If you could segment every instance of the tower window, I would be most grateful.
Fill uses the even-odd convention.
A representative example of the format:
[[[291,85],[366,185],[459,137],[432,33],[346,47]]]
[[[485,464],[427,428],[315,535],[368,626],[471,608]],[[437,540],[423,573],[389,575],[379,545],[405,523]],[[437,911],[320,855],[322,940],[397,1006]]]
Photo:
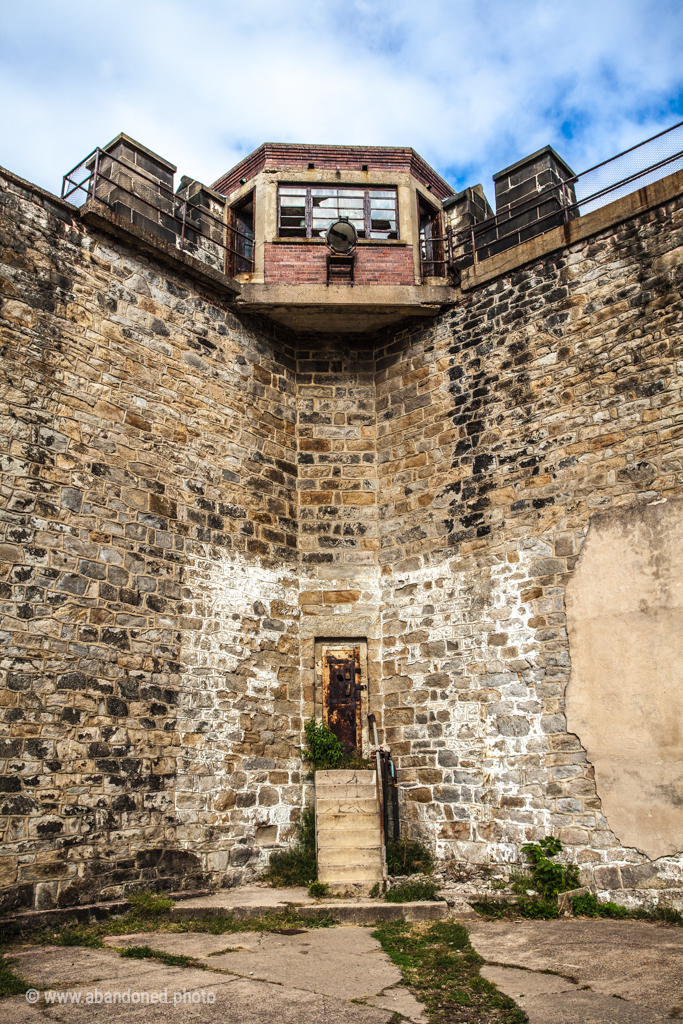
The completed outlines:
[[[229,223],[232,228],[230,252],[232,274],[252,272],[254,267],[254,193],[253,191],[229,210]]]
[[[439,211],[427,203],[418,193],[418,202],[421,264],[423,276],[442,276],[445,272],[440,217]]]
[[[359,238],[398,239],[397,189],[330,188],[297,186],[280,186],[278,194],[279,205],[278,233],[280,237],[323,238],[329,226],[341,218],[346,218],[354,225]]]

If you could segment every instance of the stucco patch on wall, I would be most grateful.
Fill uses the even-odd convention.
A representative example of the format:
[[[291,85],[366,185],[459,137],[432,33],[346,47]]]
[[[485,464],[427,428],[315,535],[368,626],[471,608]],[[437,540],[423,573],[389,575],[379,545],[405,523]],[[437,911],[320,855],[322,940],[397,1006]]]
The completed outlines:
[[[595,768],[597,786],[609,824],[624,845],[632,846],[652,859],[673,854],[683,849],[683,685],[683,500],[670,500],[647,505],[633,505],[593,516],[582,553],[567,592],[567,612],[572,666],[567,695],[568,728],[579,736]]]

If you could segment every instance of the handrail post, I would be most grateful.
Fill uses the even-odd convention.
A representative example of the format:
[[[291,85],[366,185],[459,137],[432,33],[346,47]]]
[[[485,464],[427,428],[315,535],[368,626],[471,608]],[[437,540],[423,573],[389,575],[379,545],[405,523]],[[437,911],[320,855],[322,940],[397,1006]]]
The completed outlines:
[[[471,227],[471,241],[472,245],[473,265],[476,265],[477,261],[476,250],[475,234],[474,229],[474,224]]]
[[[92,182],[92,193],[91,197],[94,201],[96,197],[96,191],[97,179],[99,167],[99,160],[100,150],[99,147],[96,151]]]

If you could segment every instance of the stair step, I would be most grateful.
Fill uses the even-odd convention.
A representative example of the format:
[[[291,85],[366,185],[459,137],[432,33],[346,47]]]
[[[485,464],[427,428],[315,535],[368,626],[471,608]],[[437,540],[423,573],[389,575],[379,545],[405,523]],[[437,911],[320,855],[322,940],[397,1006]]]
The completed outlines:
[[[325,799],[353,799],[357,798],[366,799],[377,799],[376,790],[374,783],[371,785],[360,785],[356,784],[344,786],[335,786],[327,784],[317,784],[315,793],[316,800]]]
[[[334,799],[324,799],[316,800],[316,812],[354,815],[358,813],[369,813],[378,811],[378,806],[376,798],[347,798],[340,796]]]
[[[344,785],[356,783],[367,784],[375,784],[376,774],[375,770],[326,770],[326,771],[315,771],[315,783],[316,787],[321,783],[325,783],[337,785]]]
[[[367,829],[323,829],[319,827],[317,831],[317,844],[319,850],[331,848],[351,848],[356,847],[360,849],[380,847],[380,835],[379,828]]]
[[[363,850],[350,848],[344,849],[319,851],[318,860],[318,868],[338,865],[349,867],[356,865],[376,865],[381,868],[382,859],[380,847]]]
[[[316,817],[317,830],[326,831],[346,831],[353,832],[372,829],[379,831],[379,814],[361,813],[350,815],[330,812]]]
[[[375,771],[316,771],[315,776],[316,837],[319,881],[341,887],[351,883],[372,883],[383,880],[384,872],[384,854],[381,844],[381,833],[378,796]]]
[[[382,880],[382,872],[379,866],[367,866],[363,865],[342,867],[337,864],[329,867],[321,865],[318,868],[318,880],[323,882],[340,884],[344,882],[370,882]]]

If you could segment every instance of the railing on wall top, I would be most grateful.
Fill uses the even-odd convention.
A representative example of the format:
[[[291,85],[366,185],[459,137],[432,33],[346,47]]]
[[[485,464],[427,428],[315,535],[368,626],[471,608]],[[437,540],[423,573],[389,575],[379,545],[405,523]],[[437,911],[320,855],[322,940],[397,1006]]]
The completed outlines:
[[[231,277],[236,273],[254,271],[254,237],[225,221],[222,209],[219,216],[206,205],[211,202],[206,191],[201,189],[190,196],[188,188],[175,191],[137,166],[96,148],[63,177],[62,196],[78,207],[93,199],[104,203],[114,212],[202,262]]]
[[[601,207],[657,180],[667,174],[683,168],[683,120],[668,129],[580,173],[519,202],[490,218],[456,230],[449,227],[441,237],[421,241],[421,265],[431,276],[438,267],[441,271],[440,276],[458,275],[460,271],[479,262]],[[437,252],[435,242],[442,248],[443,255]]]

